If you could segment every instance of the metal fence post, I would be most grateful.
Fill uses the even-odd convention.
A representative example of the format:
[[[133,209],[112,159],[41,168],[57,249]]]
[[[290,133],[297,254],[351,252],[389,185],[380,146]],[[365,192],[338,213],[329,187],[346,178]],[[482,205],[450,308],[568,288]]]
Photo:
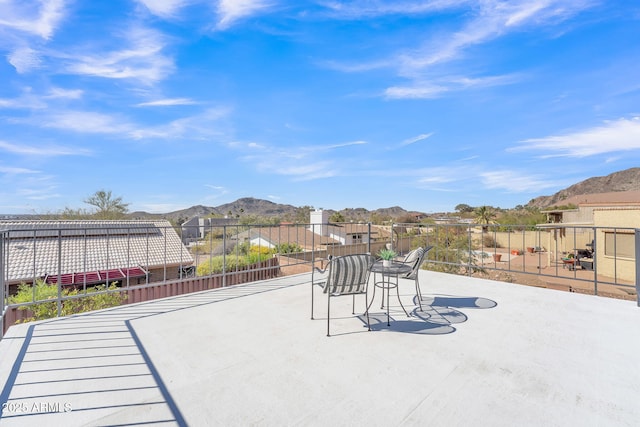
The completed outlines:
[[[62,275],[62,230],[58,228],[58,263],[57,286],[57,317],[60,317],[62,312]]]
[[[638,303],[638,307],[640,307],[640,228],[636,228],[636,285],[636,300]]]
[[[6,232],[1,232],[0,237],[0,300],[2,304],[2,307],[0,315],[0,341],[4,334],[4,318],[6,306],[5,293],[5,265],[4,267],[5,256],[4,254],[5,242],[8,241]]]

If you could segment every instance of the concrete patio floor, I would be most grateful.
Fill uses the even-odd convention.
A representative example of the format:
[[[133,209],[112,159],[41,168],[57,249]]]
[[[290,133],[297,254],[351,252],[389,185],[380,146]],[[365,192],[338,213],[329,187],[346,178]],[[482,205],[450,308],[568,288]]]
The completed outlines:
[[[351,297],[332,299],[332,337],[326,337],[326,300],[317,292],[316,319],[310,320],[310,275],[299,275],[219,289],[31,324],[12,326],[0,344],[0,375],[3,407],[1,426],[55,426],[178,425],[201,426],[257,425],[490,426],[611,426],[637,425],[640,418],[640,308],[633,302],[444,274],[421,270],[424,313],[415,307],[413,282],[401,281],[400,296],[413,317],[407,318],[392,294],[390,328],[377,300],[372,307],[372,332],[368,332],[362,317],[351,315]]]

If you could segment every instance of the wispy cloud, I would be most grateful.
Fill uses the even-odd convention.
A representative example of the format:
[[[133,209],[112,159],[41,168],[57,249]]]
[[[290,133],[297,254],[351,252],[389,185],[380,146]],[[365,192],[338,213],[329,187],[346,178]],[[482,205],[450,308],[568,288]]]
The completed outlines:
[[[435,0],[431,1],[405,1],[393,2],[375,1],[327,2],[323,4],[339,19],[363,19],[386,15],[403,15],[407,16],[424,15],[445,11],[459,14],[462,22],[457,28],[438,27],[438,33],[426,32],[423,40],[418,40],[416,46],[379,58],[358,63],[340,63],[336,61],[326,61],[324,65],[342,72],[363,72],[383,68],[395,69],[399,77],[407,78],[408,84],[389,86],[383,93],[384,97],[394,99],[422,99],[437,98],[448,92],[510,84],[522,77],[515,75],[471,77],[453,74],[444,66],[464,57],[472,47],[484,44],[517,31],[549,27],[559,24],[594,5],[595,0],[516,0],[512,1],[488,0],[483,1],[461,0]]]
[[[162,52],[167,43],[162,34],[154,30],[141,27],[137,27],[128,31],[123,37],[126,48],[104,52],[94,46],[91,53],[83,53],[72,55],[67,54],[61,55],[68,63],[65,69],[68,73],[115,79],[134,79],[143,83],[152,84],[163,79],[173,71],[175,67],[173,60]],[[94,53],[96,49],[101,53]]]
[[[14,49],[7,57],[8,61],[16,70],[20,74],[28,72],[38,68],[41,66],[42,61],[40,53],[30,47],[24,46]]]
[[[405,140],[399,145],[402,146],[406,146],[417,143],[417,142],[425,140],[429,138],[433,135],[433,131],[432,133],[422,134],[416,136]]]
[[[230,147],[236,149],[245,150],[249,153],[241,157],[242,161],[254,163],[257,170],[267,173],[290,176],[296,181],[311,180],[343,175],[345,172],[342,167],[341,157],[335,157],[331,154],[327,159],[326,153],[350,147],[364,145],[366,141],[357,140],[343,143],[299,146],[292,150],[285,148],[274,147],[263,144],[234,142]]]
[[[8,121],[12,123],[25,124],[46,128],[58,129],[69,132],[92,134],[118,135],[123,138],[140,140],[157,138],[166,139],[177,139],[181,138],[196,139],[202,139],[226,133],[225,124],[219,121],[228,116],[229,110],[222,107],[208,109],[198,114],[173,120],[163,124],[152,126],[137,124],[121,114],[107,114],[96,112],[72,110],[49,111],[27,118],[13,118]]]
[[[382,0],[366,1],[357,0],[353,1],[329,1],[321,3],[330,11],[332,16],[343,19],[350,19],[357,20],[388,15],[413,15],[430,13],[435,11],[454,8],[465,4],[469,4],[471,0],[442,0],[420,1],[392,1]]]
[[[217,25],[218,29],[223,30],[231,26],[237,21],[241,19],[267,10],[273,6],[273,2],[268,0],[219,0],[218,3],[217,12],[219,17]]]
[[[38,171],[30,169],[17,167],[13,167],[1,166],[0,164],[0,173],[12,175],[25,174],[33,174],[38,173]]]
[[[50,39],[60,23],[64,18],[67,1],[63,0],[5,0],[0,2],[0,26],[2,26],[39,36],[43,39]]]
[[[79,89],[66,89],[58,87],[53,87],[49,89],[48,94],[44,96],[44,98],[63,99],[80,99],[84,93],[84,91]]]
[[[624,118],[612,121],[607,121],[603,125],[565,134],[524,140],[519,142],[520,146],[509,149],[511,151],[520,151],[524,150],[539,151],[539,157],[545,158],[558,156],[575,157],[585,157],[607,153],[628,151],[640,149],[640,117],[635,117],[631,119]]]
[[[165,124],[156,126],[138,127],[128,130],[126,134],[135,139],[157,138],[170,139],[185,138],[194,139],[198,139],[209,138],[216,135],[224,135],[227,131],[225,128],[226,124],[221,122],[224,118],[228,117],[230,110],[224,107],[218,108],[211,108],[192,116],[176,119]]]
[[[548,188],[554,188],[558,186],[557,180],[550,180],[539,175],[523,173],[523,171],[501,170],[499,171],[484,172],[480,174],[481,182],[485,188],[490,189],[504,190],[513,193],[527,193],[531,192],[535,193]]]
[[[152,106],[150,107],[159,106],[165,106],[188,105],[193,105],[198,103],[193,100],[186,98],[169,98],[167,99],[161,99],[153,101],[144,102],[135,105],[139,107],[143,107]]]
[[[90,155],[91,151],[85,149],[74,147],[50,146],[30,146],[22,144],[19,145],[6,142],[0,140],[0,149],[11,153],[24,155],[49,157],[54,156],[79,155]]]
[[[25,123],[41,127],[59,129],[67,131],[82,133],[103,134],[126,134],[133,130],[133,126],[124,119],[114,116],[95,112],[66,110],[54,112],[47,115],[35,116],[28,119],[14,119],[13,122],[20,123]]]
[[[470,89],[478,89],[510,84],[517,82],[520,77],[515,75],[504,75],[502,76],[488,76],[476,78],[472,78],[461,76],[438,78],[433,81],[416,81],[407,86],[396,86],[387,88],[384,93],[386,98],[403,99],[427,99],[436,98],[448,92]]]
[[[153,14],[160,17],[165,18],[171,18],[176,16],[180,9],[181,9],[186,5],[191,2],[187,0],[136,0],[142,4]]]
[[[506,2],[495,0],[490,0],[476,3],[475,13],[469,14],[470,18],[460,30],[427,40],[424,45],[412,53],[401,55],[402,65],[405,71],[412,70],[411,72],[440,63],[456,59],[468,48],[494,39],[527,26],[534,27],[556,25],[592,6],[594,1],[588,0],[526,0]],[[454,2],[451,6],[459,6],[461,2]]]

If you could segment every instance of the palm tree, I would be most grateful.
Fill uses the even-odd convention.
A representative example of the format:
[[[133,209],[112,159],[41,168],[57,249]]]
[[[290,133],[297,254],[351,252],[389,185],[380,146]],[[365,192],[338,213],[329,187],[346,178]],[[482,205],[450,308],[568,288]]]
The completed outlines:
[[[476,215],[475,219],[476,223],[484,225],[482,227],[483,231],[487,231],[488,229],[487,225],[495,223],[494,218],[497,216],[491,207],[484,205],[486,206],[481,206],[475,209],[475,215]]]

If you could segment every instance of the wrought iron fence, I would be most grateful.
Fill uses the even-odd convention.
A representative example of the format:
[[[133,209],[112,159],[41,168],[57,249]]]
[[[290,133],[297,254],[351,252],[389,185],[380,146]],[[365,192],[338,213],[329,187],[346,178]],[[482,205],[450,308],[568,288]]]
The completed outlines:
[[[81,223],[68,221],[57,224],[31,222],[8,222],[1,232],[0,253],[0,299],[3,307],[1,331],[5,330],[37,304],[56,302],[56,315],[62,315],[65,302],[85,297],[105,294],[126,293],[130,303],[269,278],[285,274],[295,274],[311,270],[313,265],[320,265],[331,255],[368,252],[389,242],[389,236],[371,228],[371,224],[217,224],[213,221],[198,225],[173,227],[166,221],[130,221]],[[21,288],[31,294],[17,303],[14,298]],[[39,284],[51,291],[44,298],[37,294]],[[26,308],[21,315],[18,307]]]
[[[492,272],[536,276],[549,287],[563,288],[572,291],[590,293],[628,299],[637,299],[639,270],[637,261],[640,248],[635,242],[639,239],[639,229],[614,227],[570,226],[559,224],[545,224],[534,226],[486,224],[394,224],[392,228],[393,234],[393,247],[403,252],[419,246],[434,246],[428,255],[427,268],[457,274],[480,275]]]
[[[10,226],[0,231],[0,299],[3,303],[0,331],[4,332],[15,320],[18,307],[29,307],[45,301],[37,298],[34,284],[45,283],[56,290],[53,300],[59,316],[66,301],[93,295],[126,292],[130,303],[273,277],[312,271],[313,266],[322,266],[330,256],[363,253],[377,254],[381,249],[390,246],[401,255],[418,246],[433,246],[425,267],[429,269],[457,274],[480,275],[487,272],[529,275],[547,279],[548,284],[565,289],[615,297],[637,298],[640,269],[637,262],[640,250],[640,230],[628,228],[583,227],[548,224],[537,226],[457,224],[395,224],[385,227],[365,223],[313,224],[228,224],[209,220],[199,224],[173,227],[166,221],[123,221],[115,223],[102,222],[84,226],[67,222],[62,226]],[[18,303],[10,303],[20,284],[33,290],[33,297]],[[115,284],[117,289],[95,289],[95,284]],[[78,290],[72,295],[64,293],[65,288]]]

